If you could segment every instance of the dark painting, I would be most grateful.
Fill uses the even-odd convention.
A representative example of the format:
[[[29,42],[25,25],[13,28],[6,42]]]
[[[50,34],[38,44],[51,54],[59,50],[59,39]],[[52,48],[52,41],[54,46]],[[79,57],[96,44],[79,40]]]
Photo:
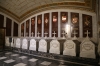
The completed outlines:
[[[11,36],[11,32],[12,26],[12,20],[8,18],[6,18],[6,36]]]
[[[35,17],[34,17],[32,18],[31,19],[31,35],[32,37],[32,33],[34,38],[35,34]]]
[[[88,32],[88,36],[91,37],[92,37],[92,16],[84,14],[82,15],[83,21],[83,37],[86,37],[87,35],[87,30]]]
[[[68,25],[68,12],[61,12],[61,18],[60,16],[61,22],[61,36],[62,38],[65,33],[66,35],[66,30],[65,32],[66,28],[67,23]],[[63,35],[63,33],[64,33],[64,34]]]
[[[53,33],[57,33],[55,35],[55,37],[58,37],[58,12],[52,12],[52,38],[54,35]]]
[[[37,37],[39,35],[40,38],[42,35],[42,15],[38,15],[37,18]]]
[[[15,21],[14,23],[14,27],[13,32],[13,36],[18,36],[18,25]]]
[[[29,34],[29,20],[27,20],[26,23],[26,34],[25,34],[28,38]]]
[[[44,16],[44,38],[45,36],[49,37],[49,13],[45,13]]]
[[[79,13],[75,13],[71,12],[71,37],[74,37],[75,34],[77,38],[78,36],[79,38]]]
[[[0,14],[0,27],[3,27],[4,23],[4,16]]]
[[[21,26],[21,36],[24,37],[24,23],[22,23]]]

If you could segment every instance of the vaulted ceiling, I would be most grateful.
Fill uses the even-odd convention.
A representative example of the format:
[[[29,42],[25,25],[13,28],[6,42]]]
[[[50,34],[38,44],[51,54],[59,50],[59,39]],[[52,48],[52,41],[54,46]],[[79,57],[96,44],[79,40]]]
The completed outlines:
[[[66,6],[71,5],[73,5],[73,4],[74,3],[74,5],[75,5],[80,6],[86,6],[84,7],[88,6],[88,8],[91,8],[93,6],[91,5],[92,1],[90,0],[0,0],[0,11],[1,11],[11,16],[20,22],[25,18],[26,18],[27,14],[29,17],[30,12],[32,15],[32,11],[33,12],[40,9],[40,8],[51,7],[49,6],[54,6],[58,7],[58,5],[68,5]],[[72,2],[73,2],[72,4],[71,2]]]

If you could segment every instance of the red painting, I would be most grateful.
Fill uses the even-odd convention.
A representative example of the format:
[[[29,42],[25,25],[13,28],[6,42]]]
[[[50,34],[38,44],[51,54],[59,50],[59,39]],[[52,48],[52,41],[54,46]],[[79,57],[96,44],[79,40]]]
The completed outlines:
[[[61,12],[61,18],[60,16],[61,22],[61,37],[62,37],[66,34],[65,29],[66,31],[66,26],[68,23],[68,12]]]
[[[55,31],[55,34],[56,32],[55,37],[58,37],[58,12],[52,12],[52,37],[55,35],[53,34]]]
[[[27,20],[26,23],[26,35],[28,38],[29,34],[29,20]]]
[[[31,37],[33,32],[33,38],[35,35],[35,17],[34,17],[32,18],[31,19]]]
[[[49,13],[45,13],[44,16],[44,38],[45,36],[49,37]]]
[[[92,37],[92,16],[84,14],[82,15],[83,21],[83,37],[86,37],[87,35],[87,29],[88,31],[88,36],[91,37]]]
[[[24,23],[22,23],[21,26],[21,35],[23,38],[24,34]]]
[[[71,29],[72,27],[71,32],[71,37],[74,37],[75,34],[77,38],[78,36],[79,38],[79,13],[72,13],[71,11]]]
[[[37,18],[37,33],[41,33],[39,35],[40,38],[42,35],[42,15],[38,15]],[[38,37],[38,34],[37,35]]]

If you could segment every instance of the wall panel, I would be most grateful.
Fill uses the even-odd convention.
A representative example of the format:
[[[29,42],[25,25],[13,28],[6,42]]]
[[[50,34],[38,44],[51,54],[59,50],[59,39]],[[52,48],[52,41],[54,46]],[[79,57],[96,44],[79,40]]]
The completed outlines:
[[[52,12],[52,37],[55,35],[53,34],[55,31],[55,34],[56,32],[55,37],[58,37],[58,12]]]
[[[47,37],[49,37],[49,13],[45,13],[44,16],[44,33],[47,33]],[[44,36],[45,36],[45,35],[44,34]]]
[[[41,33],[39,35],[40,38],[42,35],[42,15],[38,15],[37,18],[37,33]],[[38,34],[37,35],[38,37]]]
[[[78,36],[79,38],[79,13],[75,13],[71,12],[71,37],[74,37],[74,32],[77,38]]]
[[[86,37],[87,33],[87,29],[89,33],[88,34],[89,37],[92,37],[92,29],[93,31],[92,26],[92,16],[84,14],[82,15],[83,21],[83,37]]]
[[[35,35],[35,17],[32,17],[31,20],[31,37],[33,32],[33,38]]]
[[[18,25],[15,21],[14,23],[14,27],[13,32],[13,36],[18,36]]]
[[[3,27],[4,23],[4,16],[0,14],[0,27]]]
[[[12,24],[12,20],[8,18],[6,18],[6,36],[11,36],[11,32]]]

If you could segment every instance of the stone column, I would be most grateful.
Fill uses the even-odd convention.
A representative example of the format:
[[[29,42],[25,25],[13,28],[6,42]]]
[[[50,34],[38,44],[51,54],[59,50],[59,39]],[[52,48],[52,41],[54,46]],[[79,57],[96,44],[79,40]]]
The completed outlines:
[[[24,22],[24,37],[26,37],[26,22]]]
[[[49,37],[52,37],[52,13],[50,11],[49,16],[50,19],[49,20]]]
[[[83,36],[83,26],[82,19],[82,15],[83,14],[79,13],[79,37],[82,38]]]
[[[69,30],[67,34],[67,38],[71,38],[71,15],[69,11],[68,13],[68,28],[66,29],[70,29]]]
[[[31,37],[31,17],[29,20],[29,37]]]
[[[18,24],[18,37],[21,37],[21,24]]]
[[[44,14],[42,14],[42,37],[44,37]]]
[[[4,25],[2,26],[6,27],[6,17],[4,15]]]
[[[11,31],[11,37],[13,37],[13,33],[14,25],[14,21],[12,19]]]
[[[98,26],[97,22],[96,15],[93,15],[92,18],[92,30],[94,39],[92,40],[96,40],[94,41],[98,42],[96,41],[98,37],[97,34],[97,28],[98,28],[97,24]]]
[[[61,26],[60,28],[61,23],[59,22],[61,22],[60,15],[61,17],[60,12],[58,12],[58,37],[61,37]]]
[[[37,37],[37,16],[35,16],[35,37]]]

